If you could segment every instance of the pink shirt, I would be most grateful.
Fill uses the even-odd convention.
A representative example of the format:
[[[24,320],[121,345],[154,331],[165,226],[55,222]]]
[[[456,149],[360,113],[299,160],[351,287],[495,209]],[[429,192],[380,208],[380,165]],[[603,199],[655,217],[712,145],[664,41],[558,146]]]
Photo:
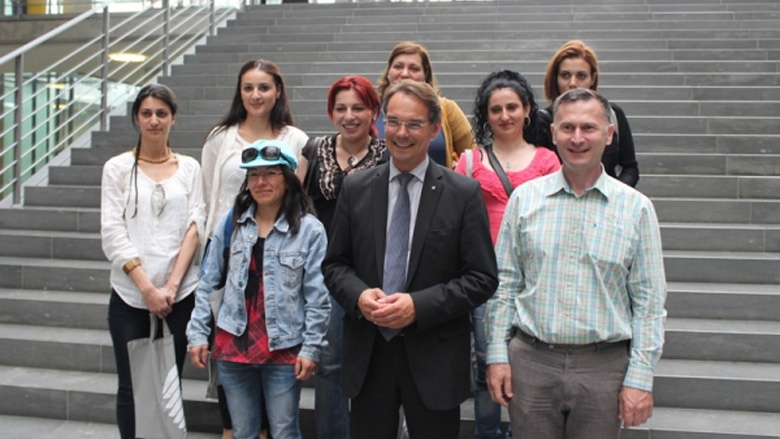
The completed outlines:
[[[471,177],[478,181],[482,188],[483,196],[489,219],[492,240],[495,245],[500,226],[509,198],[497,174],[491,169],[483,165],[481,158],[482,150],[474,150],[472,173]],[[535,155],[532,161],[524,170],[506,172],[513,188],[533,179],[555,172],[561,167],[558,157],[553,151],[543,147],[537,147]],[[455,168],[455,172],[467,175],[466,153],[463,153],[460,158]]]

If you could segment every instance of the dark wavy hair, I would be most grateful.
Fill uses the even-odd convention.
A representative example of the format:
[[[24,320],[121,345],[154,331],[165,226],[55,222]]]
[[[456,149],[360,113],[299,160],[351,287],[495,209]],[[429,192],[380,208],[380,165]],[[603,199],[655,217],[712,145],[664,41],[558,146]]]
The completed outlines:
[[[301,181],[294,172],[285,166],[278,166],[282,171],[287,187],[279,213],[279,215],[284,215],[290,227],[291,232],[295,235],[299,231],[301,220],[306,214],[316,215],[313,206],[309,197],[304,191]],[[237,222],[241,215],[254,205],[257,210],[257,203],[252,197],[248,185],[248,180],[246,177],[237,196],[236,196],[233,208],[233,215],[232,219],[234,228],[237,226]]]
[[[215,126],[216,130],[215,133],[222,131],[247,119],[247,112],[243,104],[241,93],[241,88],[243,76],[248,72],[252,70],[258,70],[266,73],[273,77],[275,86],[279,92],[279,96],[276,100],[275,104],[271,111],[270,118],[270,122],[272,127],[275,132],[282,130],[286,125],[294,125],[285,84],[281,72],[276,64],[271,61],[260,59],[250,61],[243,65],[238,75],[235,91],[229,110]]]
[[[167,86],[160,84],[149,84],[140,89],[132,105],[131,114],[132,125],[136,130],[140,130],[138,124],[138,115],[142,103],[145,99],[150,97],[158,99],[162,101],[168,106],[172,118],[174,120],[177,113],[178,107],[174,92]],[[137,175],[138,177],[138,158],[141,154],[141,135],[140,132],[134,156],[133,166],[131,172],[131,176],[134,185],[135,199],[135,208],[132,217],[134,218],[137,214],[138,198]],[[125,214],[129,201],[129,197],[125,206]],[[167,146],[170,147],[169,140],[166,139]]]
[[[488,122],[488,103],[493,92],[499,89],[508,88],[515,92],[524,106],[528,106],[530,110],[529,114],[530,122],[523,128],[523,139],[532,144],[537,144],[541,132],[537,115],[538,107],[535,101],[532,88],[524,76],[516,71],[506,70],[491,72],[483,81],[477,92],[474,105],[474,131],[476,140],[479,145],[484,146],[492,144],[492,134]]]

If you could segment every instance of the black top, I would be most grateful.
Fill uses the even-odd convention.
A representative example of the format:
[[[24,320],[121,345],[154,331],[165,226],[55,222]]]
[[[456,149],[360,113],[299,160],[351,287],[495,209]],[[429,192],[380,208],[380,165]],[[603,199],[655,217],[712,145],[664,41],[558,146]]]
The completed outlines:
[[[302,150],[302,154],[308,161],[308,166],[304,182],[304,189],[311,199],[318,218],[324,226],[329,236],[333,216],[343,180],[346,176],[388,161],[384,139],[372,138],[369,144],[369,151],[360,161],[344,170],[339,166],[335,156],[336,135],[311,138]]]

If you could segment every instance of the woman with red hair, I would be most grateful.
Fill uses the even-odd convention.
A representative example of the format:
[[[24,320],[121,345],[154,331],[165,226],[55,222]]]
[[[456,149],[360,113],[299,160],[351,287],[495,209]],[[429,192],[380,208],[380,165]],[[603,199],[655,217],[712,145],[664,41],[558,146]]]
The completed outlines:
[[[306,191],[312,199],[318,218],[329,231],[342,181],[349,174],[374,167],[387,160],[385,141],[379,138],[375,123],[380,111],[380,101],[370,81],[363,76],[345,76],[332,83],[327,96],[327,113],[337,132],[333,135],[311,138],[303,149],[298,174],[302,180]],[[348,402],[341,385],[341,370],[343,318],[344,312],[338,304],[331,299],[331,319],[326,337],[328,344],[322,353],[317,374],[315,396],[315,415],[318,437],[335,439],[348,438],[349,413]]]
[[[540,119],[544,128],[543,133],[537,144],[545,146],[557,152],[553,144],[549,126],[552,122],[552,104],[562,93],[575,88],[586,88],[596,91],[599,83],[599,72],[597,55],[593,49],[581,40],[571,40],[562,45],[553,56],[547,66],[544,82],[544,93],[551,106],[540,112]],[[639,180],[639,170],[630,126],[625,114],[619,106],[611,102],[615,132],[612,141],[605,150],[602,159],[607,174],[632,187],[636,186]]]

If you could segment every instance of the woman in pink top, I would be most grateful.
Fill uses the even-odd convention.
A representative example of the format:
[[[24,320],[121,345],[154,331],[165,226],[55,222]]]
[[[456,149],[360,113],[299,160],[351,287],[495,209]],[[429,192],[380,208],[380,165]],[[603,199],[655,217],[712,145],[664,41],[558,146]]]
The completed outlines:
[[[468,150],[461,155],[455,171],[471,177],[480,182],[488,215],[494,244],[512,190],[526,181],[555,172],[561,167],[555,153],[548,149],[534,145],[531,140],[538,138],[537,108],[531,87],[522,75],[514,71],[504,70],[489,74],[478,89],[474,111],[475,136],[479,146],[478,150]],[[483,305],[473,311],[472,316],[474,322],[477,369],[474,400],[476,425],[475,439],[498,439],[502,437],[500,426],[500,406],[492,401],[486,387],[485,376],[486,343],[483,324],[485,310]]]

